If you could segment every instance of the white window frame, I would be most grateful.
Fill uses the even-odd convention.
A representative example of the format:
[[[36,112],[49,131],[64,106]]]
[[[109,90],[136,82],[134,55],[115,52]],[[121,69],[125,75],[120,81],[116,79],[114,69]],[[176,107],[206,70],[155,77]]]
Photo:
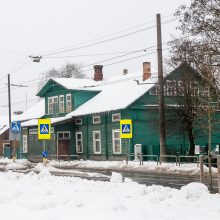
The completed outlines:
[[[121,143],[120,133],[120,129],[116,129],[112,130],[112,142],[113,150],[113,154],[121,154],[122,150]],[[116,145],[115,147],[115,140],[119,140],[120,142],[120,152],[116,152],[115,149]],[[119,138],[115,138],[114,133],[117,133],[115,132],[119,132]]]
[[[112,122],[117,122],[121,120],[121,113],[116,113],[112,114]],[[119,117],[115,119],[114,117]]]
[[[59,98],[59,113],[64,113],[65,112],[64,103],[64,95],[60,95]],[[61,102],[61,97],[63,99]]]
[[[76,118],[75,123],[77,125],[82,125],[82,118]],[[78,121],[77,122],[77,120],[78,120]]]
[[[166,95],[169,96],[176,96],[176,81],[174,80],[166,80]]]
[[[53,97],[48,97],[48,115],[54,114],[57,113],[55,108],[56,106],[55,105],[59,103],[59,101],[58,96],[51,96]],[[55,99],[57,99],[57,102],[55,102]],[[49,101],[52,100],[52,102]]]
[[[150,95],[158,95],[159,93],[159,87],[157,83],[150,91]]]
[[[52,97],[48,97],[48,114],[50,114],[48,115],[53,114],[53,98]],[[51,102],[50,101],[51,99]],[[50,105],[51,104],[51,107]]]
[[[70,135],[70,131],[60,131],[58,132],[57,133],[57,140],[69,140],[71,138]],[[64,137],[64,133],[68,133],[69,135],[69,137],[68,138]],[[62,132],[63,136],[62,138],[59,138],[59,134],[61,134]]]
[[[72,111],[72,105],[71,94],[66,94],[66,112],[68,113]],[[69,101],[68,98],[68,97],[70,97]]]
[[[93,150],[94,154],[101,154],[101,134],[100,130],[96,131],[93,131]],[[96,151],[96,143],[97,141],[100,142],[100,151]],[[99,134],[99,139],[95,139],[95,135],[98,134]]]
[[[184,88],[185,86],[183,81],[179,80],[178,83],[178,95],[183,96],[184,96]]]
[[[101,119],[100,115],[96,116],[93,116],[93,124],[100,124],[101,123]],[[98,119],[98,121],[95,121],[95,119]]]
[[[22,135],[22,143],[23,149],[23,153],[27,153],[28,151],[28,144],[27,135]],[[25,141],[25,139],[26,139],[26,140]]]
[[[76,145],[76,153],[83,153],[83,134],[82,131],[77,131],[76,133],[75,131]],[[78,151],[78,141],[81,141],[82,148],[81,146],[82,150],[82,151]],[[80,134],[81,135],[81,139],[78,139],[77,135]]]

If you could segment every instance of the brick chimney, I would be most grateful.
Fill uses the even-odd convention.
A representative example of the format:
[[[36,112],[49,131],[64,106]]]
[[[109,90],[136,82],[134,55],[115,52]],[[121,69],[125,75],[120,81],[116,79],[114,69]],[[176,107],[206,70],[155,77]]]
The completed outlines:
[[[143,81],[147,80],[151,75],[151,66],[150,62],[144,62],[143,65]]]
[[[123,69],[123,75],[129,74],[128,73],[128,69]]]
[[[103,75],[102,71],[103,65],[94,65],[94,80],[97,81],[102,81],[103,79]]]

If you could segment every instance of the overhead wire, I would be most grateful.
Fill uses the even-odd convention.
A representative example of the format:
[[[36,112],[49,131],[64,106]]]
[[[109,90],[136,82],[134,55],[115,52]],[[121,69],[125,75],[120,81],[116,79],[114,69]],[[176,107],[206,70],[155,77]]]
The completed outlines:
[[[114,37],[104,40],[97,42],[91,43],[81,46],[75,47],[71,49],[67,49],[56,52],[51,53],[43,54],[40,56],[45,57],[51,55],[58,54],[66,52],[73,51],[81,49],[86,48],[97,45],[112,41],[118,39],[119,39],[132,35],[148,30],[153,28],[157,26],[153,25],[145,28],[143,28],[142,29],[132,32],[128,33],[115,37]],[[176,19],[177,18],[173,19],[163,22],[162,24],[166,24],[176,20]]]
[[[113,36],[119,34],[126,32],[139,27],[143,26],[147,24],[154,23],[155,21],[155,19],[153,19],[149,21],[141,24],[139,25],[133,26],[129,28],[110,34],[99,37],[89,40],[79,43],[76,44],[63,47],[53,50],[44,51],[43,53],[43,51],[36,53],[39,54],[50,53],[55,52],[69,48],[74,47],[81,45],[87,44],[91,42],[98,41],[105,38]],[[162,19],[165,18],[172,16],[173,16],[173,13],[162,17]],[[176,18],[175,20],[177,20]]]

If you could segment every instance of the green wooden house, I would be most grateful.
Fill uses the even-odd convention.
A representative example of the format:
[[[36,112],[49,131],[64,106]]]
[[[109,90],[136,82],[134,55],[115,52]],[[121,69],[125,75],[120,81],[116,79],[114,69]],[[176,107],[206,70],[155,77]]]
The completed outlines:
[[[62,78],[49,80],[38,93],[37,96],[42,97],[45,101],[45,115],[41,118],[50,118],[52,125],[51,134],[52,132],[51,140],[46,140],[46,149],[50,156],[77,155],[82,159],[101,160],[124,160],[127,154],[131,155],[134,152],[134,148],[135,144],[142,144],[142,153],[146,155],[159,154],[159,150],[158,103],[158,94],[157,77],[151,75],[150,63],[146,62],[143,66],[143,70],[137,73],[131,74],[125,71],[123,75],[116,76],[109,80],[103,80],[102,65],[95,65],[94,79],[72,79]],[[165,77],[164,86],[166,114],[168,117],[177,105],[177,91],[182,88],[181,85],[184,73],[184,67],[180,66]],[[22,135],[26,137],[26,142],[21,143],[21,152],[23,148],[28,149],[23,155],[28,158],[40,157],[43,150],[43,141],[38,140],[37,129],[37,120],[35,119],[22,123]],[[178,129],[175,125],[168,128],[166,141],[168,154],[187,153],[189,147],[189,143],[187,135],[184,130]],[[130,141],[120,138],[120,119],[131,119],[133,127],[133,137]],[[208,142],[206,128],[203,133],[196,139],[195,143],[205,147]],[[213,147],[220,143],[220,138],[218,134],[218,124],[212,134],[212,141]],[[190,73],[196,82],[202,82],[202,77],[190,67],[191,69]],[[195,92],[198,92],[198,86],[195,86]],[[216,112],[214,117],[218,118],[218,112]],[[178,124],[178,119],[175,119],[175,123]],[[130,155],[129,159],[134,159]]]

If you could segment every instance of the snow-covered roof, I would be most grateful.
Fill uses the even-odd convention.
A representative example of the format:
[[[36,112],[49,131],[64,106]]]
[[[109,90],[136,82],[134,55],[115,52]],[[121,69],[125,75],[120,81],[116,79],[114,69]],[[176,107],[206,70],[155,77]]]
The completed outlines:
[[[33,119],[22,123],[21,126],[24,127],[37,126],[38,124],[38,119]],[[72,118],[69,116],[65,116],[63,117],[51,118],[51,124],[57,123],[61,121],[64,121]]]
[[[37,119],[43,117],[45,114],[45,99],[42,99],[41,101],[35,104],[30,108],[22,114],[20,115],[12,115],[11,121],[26,121],[32,119]],[[0,116],[0,135],[9,128],[9,120],[8,116]]]
[[[1,136],[4,132],[8,130],[9,126],[7,125],[8,126],[4,126],[4,127],[0,129],[0,134]]]
[[[33,106],[23,113],[24,114],[19,115],[19,120],[21,121],[25,121],[30,119],[34,119],[43,117],[45,114],[45,99],[42,99],[42,100],[33,105]]]
[[[82,105],[75,110],[63,117],[51,118],[51,122],[52,124],[70,119],[73,117],[91,114],[104,112],[118,110],[127,108],[130,105],[152,88],[158,80],[154,76],[150,77],[147,81],[143,81],[142,77],[142,73],[137,72],[124,75],[116,76],[108,80],[96,82],[94,80],[84,79],[73,79],[63,78],[53,79],[54,81],[68,89],[90,90],[99,91],[99,93]],[[23,123],[22,124],[23,127],[33,126],[37,126],[38,122],[34,117],[33,119]]]
[[[100,87],[101,92],[72,112],[67,115],[72,117],[96,113],[99,113],[108,111],[112,111],[126,108],[144,94],[156,84],[156,78],[150,78],[143,82],[139,73],[138,77],[134,77],[125,76],[118,80],[110,80],[97,87]]]
[[[97,87],[95,87],[101,83],[96,81],[95,81],[92,79],[85,79],[67,78],[50,78],[53,80],[57,83],[66,88],[66,89],[75,90],[88,90],[89,87],[89,90],[98,90],[99,92],[99,88]]]
[[[9,119],[8,115],[2,115],[4,116],[0,116],[0,129],[4,127],[9,125]],[[11,119],[12,121],[16,121],[19,120],[19,115],[12,115]]]

